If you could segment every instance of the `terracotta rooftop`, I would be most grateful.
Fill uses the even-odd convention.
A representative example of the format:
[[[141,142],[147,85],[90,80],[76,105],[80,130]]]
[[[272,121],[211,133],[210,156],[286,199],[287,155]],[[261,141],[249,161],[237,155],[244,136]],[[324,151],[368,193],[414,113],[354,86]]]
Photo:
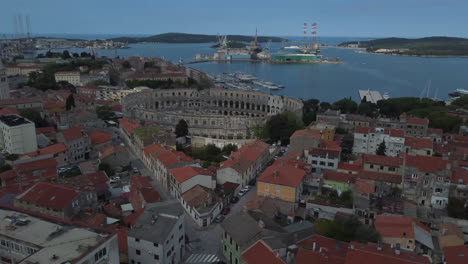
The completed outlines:
[[[134,129],[140,127],[141,127],[141,125],[137,120],[126,118],[121,118],[120,120],[119,118],[119,123],[122,128],[127,132],[128,135],[133,134]]]
[[[349,183],[353,183],[356,179],[357,174],[352,174],[340,172],[329,170],[324,170],[323,173],[323,177],[325,180],[338,182]]]
[[[219,198],[214,194],[214,192],[213,191],[207,188],[197,184],[193,187],[182,194],[182,198],[191,206],[196,208],[201,207],[207,206],[211,204],[216,200]]]
[[[70,142],[81,139],[84,135],[83,133],[84,127],[85,126],[79,126],[75,127],[62,131],[62,133],[64,137],[67,142]]]
[[[286,264],[286,262],[279,258],[278,254],[271,249],[263,240],[260,240],[248,248],[242,253],[242,257],[247,264],[256,264],[260,263],[277,264]]]
[[[392,249],[389,245],[383,244],[379,251],[377,244],[370,243],[368,244],[364,244],[356,242],[351,242],[348,251],[346,258],[345,264],[365,264],[369,263],[388,264],[430,264],[432,261],[428,257],[416,254],[412,252],[408,252],[401,250],[399,255],[395,253],[394,249]]]
[[[386,216],[380,215],[376,217],[375,223],[375,227],[378,232],[384,237],[401,238],[405,237],[415,239],[415,224],[422,228],[428,232],[431,230],[421,224],[415,219],[410,217],[396,216]]]
[[[448,166],[451,162],[440,157],[422,156],[415,156],[407,155],[406,158],[406,166],[419,168],[418,169],[422,172],[433,173],[437,173],[437,172],[446,170],[451,167]]]
[[[257,181],[277,185],[279,185],[296,188],[302,183],[307,171],[305,164],[299,161],[292,160],[278,159],[270,166],[258,177]]]
[[[367,194],[375,194],[375,184],[372,183],[363,179],[356,179],[356,180],[354,187],[356,191]]]
[[[26,154],[25,155],[29,157],[35,157],[45,155],[53,155],[58,154],[64,152],[66,152],[68,149],[64,143],[58,143],[56,144],[50,145],[46,147],[30,153]]]
[[[361,179],[371,180],[384,182],[401,184],[402,182],[402,176],[400,175],[384,173],[367,171],[360,171],[357,177]]]
[[[363,162],[366,163],[380,165],[397,167],[402,165],[403,163],[403,159],[399,157],[379,156],[380,155],[365,154],[363,157]]]
[[[110,145],[108,146],[104,146],[98,149],[98,150],[100,154],[100,159],[104,159],[115,153],[121,152],[122,153],[127,153],[128,151],[124,146],[116,145],[118,146]]]
[[[427,138],[411,137],[405,137],[405,146],[408,146],[412,149],[432,149],[433,147],[433,142],[431,138]]]
[[[454,169],[451,178],[451,183],[454,184],[459,184],[468,185],[468,169],[463,168],[459,167],[459,168]]]
[[[446,263],[447,264],[464,264],[468,263],[468,245],[463,245],[459,246],[447,247],[443,249],[445,255]]]
[[[32,187],[21,194],[17,196],[17,199],[24,202],[28,202],[39,206],[51,208],[56,209],[64,209],[67,207],[78,197],[79,193],[75,190],[71,188],[56,184],[41,182],[36,184]]]
[[[170,170],[171,173],[179,183],[185,182],[187,180],[197,175],[203,175],[214,176],[216,171],[211,169],[211,170],[198,167],[187,166],[185,167],[177,168]]]
[[[47,158],[49,159],[38,160],[19,164],[15,166],[15,170],[19,173],[24,173],[31,172],[39,170],[51,168],[56,169],[57,165],[57,161],[53,158]]]
[[[252,166],[260,157],[268,151],[269,145],[259,140],[255,140],[257,141],[250,142],[246,144],[236,151],[231,154],[228,160],[222,162],[220,167],[221,169],[230,167],[237,171],[242,173]]]
[[[10,107],[3,107],[1,108],[0,109],[0,115],[18,115],[20,114],[20,110],[19,112],[16,108]]]
[[[321,139],[321,135],[320,130],[307,128],[305,129],[295,131],[291,137],[291,139],[297,138],[300,137],[307,137],[317,139]]]
[[[97,145],[102,144],[108,142],[112,140],[112,135],[109,133],[97,130],[89,134],[91,142],[93,145]]]

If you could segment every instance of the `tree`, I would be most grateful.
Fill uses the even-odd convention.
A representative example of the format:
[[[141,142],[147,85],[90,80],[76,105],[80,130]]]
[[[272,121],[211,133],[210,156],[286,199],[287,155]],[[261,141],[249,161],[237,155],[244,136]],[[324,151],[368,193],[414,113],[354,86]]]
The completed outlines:
[[[180,119],[178,123],[175,128],[175,133],[177,138],[182,137],[183,137],[187,136],[189,131],[188,132],[188,127],[187,123],[184,119]]]
[[[100,163],[99,166],[99,170],[101,170],[105,171],[108,176],[113,176],[115,172],[114,171],[109,164],[105,163]]]
[[[222,149],[222,153],[228,156],[233,152],[237,150],[239,148],[236,145],[232,144],[229,144],[225,145]]]
[[[295,114],[291,112],[287,112],[273,116],[267,121],[266,126],[267,131],[268,129],[268,134],[271,140],[276,141],[280,141],[284,144],[288,144],[290,136],[297,130],[302,129],[304,126],[301,119],[300,121]]]
[[[34,122],[36,127],[41,127],[46,126],[48,125],[46,121],[42,118],[41,114],[37,110],[30,108],[25,108],[27,109],[22,109],[20,113],[21,116],[33,122]]]
[[[109,82],[108,82],[104,80],[95,80],[90,82],[89,81],[88,85],[99,86],[104,86],[109,85]]]
[[[131,64],[127,61],[126,61],[121,65],[125,68],[131,68]]]
[[[458,108],[460,107],[463,108],[468,109],[468,95],[465,95],[458,98],[451,103],[451,106],[454,106]]]
[[[75,107],[75,102],[73,94],[71,94],[67,97],[66,102],[66,110],[68,111]]]
[[[70,59],[71,58],[70,54],[68,50],[64,50],[62,56],[63,59]]]
[[[12,166],[9,164],[4,164],[0,166],[0,173],[2,173],[6,171],[8,171],[12,169]]]
[[[459,199],[452,197],[453,198],[449,198],[447,209],[448,214],[450,217],[462,219],[467,219],[468,221],[468,207],[465,207],[465,201],[461,199]]]
[[[355,113],[357,109],[357,103],[352,100],[353,99],[348,98],[344,98],[334,103],[333,106],[334,109],[338,109],[343,113]]]
[[[341,149],[342,147],[342,153],[341,151],[342,157],[342,158],[344,161],[349,160],[349,158],[352,154],[354,142],[354,136],[351,134],[346,134],[343,138],[340,144]]]
[[[115,114],[111,107],[106,105],[102,105],[104,106],[100,106],[96,107],[96,113],[98,117],[99,118],[103,120],[107,120],[115,118]]]
[[[376,155],[385,156],[386,156],[386,146],[385,141],[382,141],[379,145],[376,151]]]
[[[80,57],[79,56],[79,54],[77,53],[73,53],[73,57],[76,58]]]

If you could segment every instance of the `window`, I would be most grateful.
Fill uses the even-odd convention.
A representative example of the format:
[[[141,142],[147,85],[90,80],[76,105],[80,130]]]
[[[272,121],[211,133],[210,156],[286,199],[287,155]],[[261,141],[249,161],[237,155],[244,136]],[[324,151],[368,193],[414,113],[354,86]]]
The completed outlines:
[[[372,170],[374,167],[374,165],[371,164],[370,167]]]
[[[154,259],[156,260],[159,260],[159,255],[154,255]]]
[[[328,166],[331,167],[335,166],[334,165],[334,163],[330,162],[328,162]]]
[[[236,251],[240,250],[239,249],[239,247],[237,243],[236,244]]]
[[[139,242],[140,240],[141,239],[135,238],[135,242]]]
[[[183,226],[181,223],[179,226],[179,230],[181,230]]]
[[[158,247],[158,243],[153,243],[154,247]]]
[[[320,165],[324,166],[325,164],[325,162],[324,161],[320,161]]]
[[[140,250],[136,250],[136,255],[141,255],[141,251]]]

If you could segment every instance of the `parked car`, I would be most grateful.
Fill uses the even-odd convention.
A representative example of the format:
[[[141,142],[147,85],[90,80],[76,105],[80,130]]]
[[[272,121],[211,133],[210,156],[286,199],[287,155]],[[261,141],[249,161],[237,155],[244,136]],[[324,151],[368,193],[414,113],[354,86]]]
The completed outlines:
[[[244,192],[246,192],[250,191],[252,187],[250,185],[246,185],[242,190],[244,190]]]
[[[225,216],[222,214],[218,215],[215,219],[215,222],[220,223],[225,219]]]
[[[238,192],[238,196],[241,197],[244,195],[245,195],[246,191],[243,189]]]
[[[113,179],[117,181],[120,181],[122,179],[118,176],[115,176],[110,178]]]
[[[134,166],[133,171],[134,173],[138,173],[140,171],[135,167]]]
[[[58,171],[60,173],[62,173],[68,170],[67,168],[59,168]]]
[[[239,197],[235,196],[233,196],[232,198],[231,196],[230,203],[236,204],[234,203],[237,203],[239,201]]]
[[[229,214],[230,210],[231,210],[229,206],[226,206],[222,209],[221,214],[224,215],[225,215]]]

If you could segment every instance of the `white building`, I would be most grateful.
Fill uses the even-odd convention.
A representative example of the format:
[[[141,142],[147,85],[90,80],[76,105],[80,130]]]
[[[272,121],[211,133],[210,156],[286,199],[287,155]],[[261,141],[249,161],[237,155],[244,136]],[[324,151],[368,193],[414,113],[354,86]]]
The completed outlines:
[[[119,253],[117,235],[101,234],[91,230],[43,220],[23,213],[0,209],[0,245],[0,249],[1,263],[45,263],[52,264],[75,263],[83,264],[114,263],[119,263]]]
[[[37,150],[37,141],[34,123],[18,115],[4,115],[0,117],[0,147],[5,150],[9,153],[14,154],[23,154],[32,152]]]
[[[81,79],[80,72],[78,71],[69,71],[67,72],[56,72],[55,75],[55,80],[56,82],[65,81],[75,86],[81,86]]]
[[[9,98],[9,95],[10,91],[7,76],[6,70],[1,62],[0,63],[0,100],[7,99]]]
[[[397,156],[400,152],[404,151],[405,139],[404,131],[400,130],[392,129],[375,128],[367,127],[355,127],[354,138],[353,152],[357,153],[370,154],[375,154],[379,146],[383,142],[385,142],[386,148],[386,156],[390,156],[393,157]]]
[[[128,244],[128,262],[132,264],[136,264],[157,263],[164,264],[181,263],[185,252],[185,227],[184,210],[176,200],[169,201],[148,205],[144,213],[139,217],[135,226],[128,234],[127,242]]]

